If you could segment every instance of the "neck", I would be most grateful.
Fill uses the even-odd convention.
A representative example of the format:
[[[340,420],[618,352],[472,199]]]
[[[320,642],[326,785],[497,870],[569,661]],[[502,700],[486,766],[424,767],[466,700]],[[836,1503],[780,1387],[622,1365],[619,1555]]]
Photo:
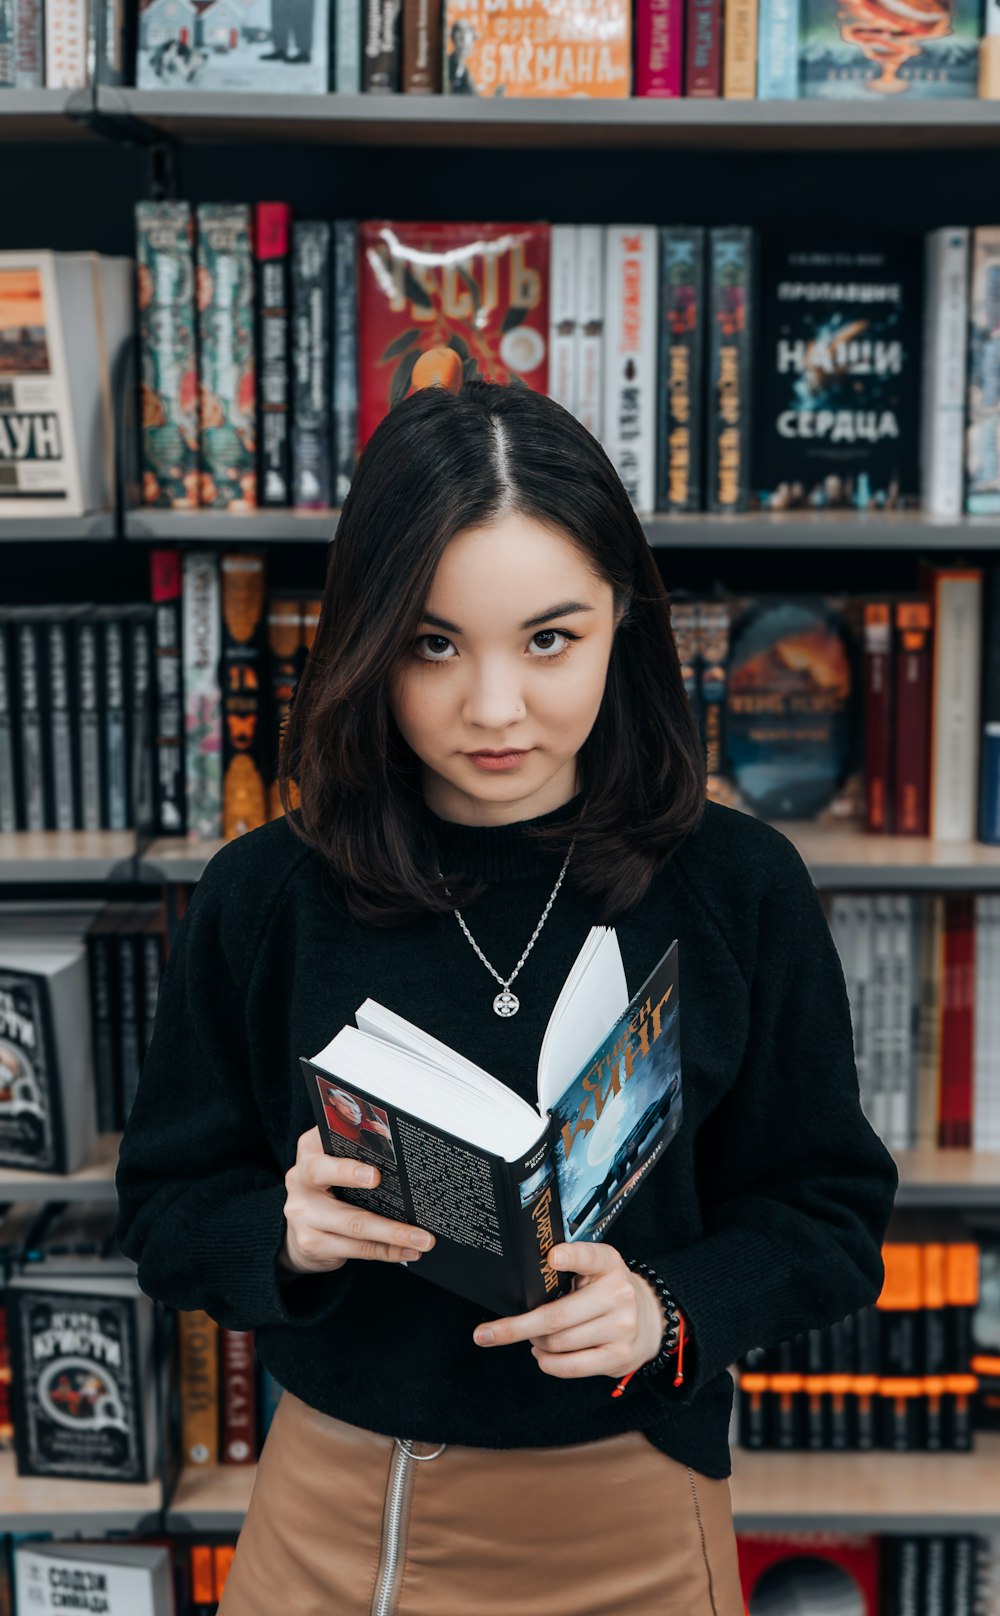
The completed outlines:
[[[492,800],[476,797],[462,790],[425,767],[422,772],[422,789],[426,805],[437,818],[463,825],[489,827],[505,825],[536,819],[566,805],[578,795],[577,762],[574,756],[553,776],[540,787],[527,795],[506,800]]]
[[[556,827],[574,820],[584,803],[581,792],[547,812],[530,818],[490,825],[462,823],[442,818],[425,802],[423,812],[437,851],[442,872],[446,875],[456,873],[491,882],[522,878],[544,877],[555,883],[571,839],[568,835],[560,848],[550,849],[543,848],[531,834],[534,829]]]

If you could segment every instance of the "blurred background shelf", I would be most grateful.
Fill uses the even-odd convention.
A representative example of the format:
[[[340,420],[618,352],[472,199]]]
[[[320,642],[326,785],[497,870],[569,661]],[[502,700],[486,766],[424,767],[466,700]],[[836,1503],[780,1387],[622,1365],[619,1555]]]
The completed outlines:
[[[129,540],[168,542],[205,542],[290,541],[326,543],[333,538],[338,516],[337,511],[299,512],[291,510],[262,510],[247,514],[231,514],[225,511],[180,512],[149,507],[128,511],[125,518],[125,535]]]
[[[0,1530],[21,1533],[34,1531],[97,1536],[113,1531],[159,1531],[162,1489],[159,1480],[143,1484],[131,1484],[17,1476],[14,1453],[4,1451],[0,1456]]]
[[[88,140],[98,139],[96,132],[83,121],[93,111],[92,93],[88,90],[43,89],[0,89],[0,142]],[[4,165],[0,162],[0,173]]]
[[[22,883],[80,881],[131,881],[135,879],[136,836],[133,829],[121,831],[25,831],[0,833],[0,883]]]
[[[42,1203],[52,1201],[112,1201],[116,1199],[115,1172],[121,1138],[120,1132],[99,1135],[87,1162],[73,1174],[66,1175],[31,1172],[0,1166],[0,1199]]]
[[[115,513],[111,511],[92,512],[84,517],[39,517],[19,519],[8,514],[0,522],[0,542],[55,542],[71,540],[104,541],[113,539],[118,531]],[[0,91],[0,97],[7,93]]]
[[[166,1530],[170,1532],[239,1531],[247,1509],[256,1472],[256,1464],[244,1465],[218,1465],[201,1469],[186,1467],[182,1470],[176,1487],[166,1509]]]

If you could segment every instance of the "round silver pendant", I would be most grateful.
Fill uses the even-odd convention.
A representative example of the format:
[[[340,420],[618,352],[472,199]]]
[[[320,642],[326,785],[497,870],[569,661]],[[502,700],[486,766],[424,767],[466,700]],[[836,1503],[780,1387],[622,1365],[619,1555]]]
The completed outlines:
[[[505,988],[502,992],[497,995],[493,1002],[494,1011],[498,1016],[507,1017],[514,1015],[519,1010],[519,999],[511,992],[509,988]]]

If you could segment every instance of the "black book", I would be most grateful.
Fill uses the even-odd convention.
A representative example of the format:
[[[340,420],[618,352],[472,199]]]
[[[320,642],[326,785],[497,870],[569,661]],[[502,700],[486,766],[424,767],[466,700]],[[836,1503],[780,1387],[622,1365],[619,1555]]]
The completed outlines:
[[[19,829],[17,789],[15,770],[15,713],[14,706],[15,684],[14,655],[11,628],[6,615],[0,610],[0,832],[9,833]]]
[[[660,287],[657,480],[656,509],[676,513],[700,510],[702,493],[705,314],[705,228],[698,226],[673,226],[660,229]]]
[[[51,771],[48,765],[45,738],[43,622],[44,612],[32,607],[17,607],[6,610],[12,636],[15,674],[15,724],[19,797],[18,808],[19,829],[44,830],[52,828],[54,810]]]
[[[86,950],[81,940],[63,936],[20,936],[16,931],[0,939],[0,1166],[52,1173],[68,1173],[80,1166],[92,1147],[95,1129]]]
[[[742,512],[749,509],[751,480],[750,453],[751,400],[754,396],[753,365],[754,323],[756,319],[756,232],[746,227],[718,227],[709,231],[707,316],[709,321],[706,430],[707,434],[707,509],[720,513]]]
[[[401,91],[402,57],[401,0],[363,0],[363,18],[364,34],[362,60],[362,88],[365,93],[392,93]]]
[[[375,1190],[344,1188],[342,1198],[431,1231],[437,1243],[416,1262],[414,1271],[498,1313],[524,1311],[569,1289],[570,1277],[549,1267],[546,1253],[560,1241],[599,1240],[678,1130],[682,1113],[679,1022],[678,947],[676,940],[630,1000],[615,929],[594,926],[575,961],[549,1019],[537,1066],[537,1108],[440,1041],[369,998],[355,1012],[357,1027],[344,1026],[324,1049],[300,1062],[326,1153],[376,1163],[382,1176]],[[505,989],[494,1002],[500,1014],[513,996]]]
[[[257,275],[256,332],[258,403],[258,503],[263,507],[289,507],[292,490],[290,411],[291,384],[290,359],[291,304],[290,281],[291,208],[285,203],[258,203],[254,211],[254,245]]]
[[[103,720],[101,694],[100,627],[93,607],[71,624],[76,691],[77,761],[79,776],[78,783],[82,828],[88,830],[104,828],[106,770],[103,751]]]
[[[181,834],[186,830],[186,807],[184,777],[184,715],[181,625],[182,620],[180,551],[176,550],[153,550],[151,557],[151,594],[154,618],[153,724],[155,807],[157,832],[162,835]]]
[[[295,221],[292,230],[292,299],[293,321],[292,344],[293,388],[292,429],[293,505],[300,509],[329,509],[333,502],[331,426],[332,389],[331,276],[331,225],[321,221]]]
[[[135,905],[122,921],[115,939],[118,995],[118,1035],[121,1090],[119,1104],[122,1127],[127,1121],[137,1089],[141,1064],[140,981],[141,953],[138,927],[140,923],[140,905]]]
[[[128,781],[127,806],[127,824],[145,834],[153,834],[155,816],[154,777],[154,616],[152,607],[144,604],[134,604],[123,609],[126,679],[126,765]]]
[[[126,637],[124,617],[125,608],[121,606],[96,606],[90,615],[97,629],[96,644],[101,727],[100,733],[102,804],[102,828],[116,830],[127,829],[129,821],[128,706],[126,694]]]
[[[89,609],[84,606],[52,607],[44,623],[43,637],[46,660],[46,742],[52,782],[52,827],[61,831],[83,828],[78,752],[79,736],[77,713],[77,685],[73,675],[73,646],[72,623]]]

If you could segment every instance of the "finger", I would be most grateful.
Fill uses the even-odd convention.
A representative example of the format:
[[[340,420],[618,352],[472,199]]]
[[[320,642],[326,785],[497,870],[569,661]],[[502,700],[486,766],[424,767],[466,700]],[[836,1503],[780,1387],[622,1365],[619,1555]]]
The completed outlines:
[[[324,1189],[334,1186],[354,1186],[362,1188],[374,1188],[380,1181],[380,1170],[371,1164],[362,1163],[346,1157],[332,1157],[322,1153],[318,1156],[307,1156],[296,1168],[300,1179],[311,1188]]]
[[[604,1315],[558,1332],[532,1337],[532,1345],[550,1353],[565,1353],[602,1345],[613,1347],[619,1340],[623,1342],[634,1337],[634,1329],[630,1330],[623,1326],[617,1327],[611,1315]]]
[[[504,1345],[552,1333],[590,1319],[597,1318],[607,1311],[607,1304],[599,1294],[587,1289],[579,1292],[575,1291],[554,1302],[544,1304],[524,1314],[504,1317],[480,1326],[474,1332],[474,1340],[481,1345]]]
[[[307,1230],[297,1241],[299,1253],[315,1268],[320,1269],[336,1260],[346,1259],[400,1263],[416,1262],[422,1253],[408,1246],[400,1246],[393,1243],[365,1240],[361,1241],[320,1230]]]
[[[609,1272],[623,1262],[617,1249],[602,1242],[581,1242],[555,1244],[547,1254],[547,1261],[555,1269],[589,1277]]]
[[[554,1378],[577,1379],[600,1375],[617,1378],[628,1370],[628,1354],[607,1345],[571,1353],[550,1353],[538,1348],[532,1349],[541,1370]]]
[[[435,1242],[434,1236],[425,1230],[357,1209],[345,1202],[331,1202],[328,1208],[320,1208],[314,1226],[321,1230],[358,1243],[375,1241],[382,1244],[402,1246],[408,1249],[430,1250]]]

